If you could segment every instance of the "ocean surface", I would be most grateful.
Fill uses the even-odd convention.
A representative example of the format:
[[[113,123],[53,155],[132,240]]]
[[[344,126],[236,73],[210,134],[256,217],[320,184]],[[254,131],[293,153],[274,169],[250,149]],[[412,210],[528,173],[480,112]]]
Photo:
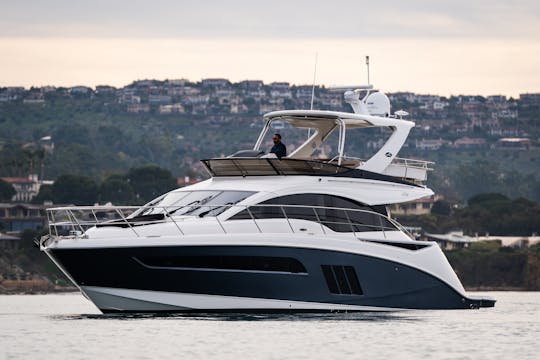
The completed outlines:
[[[491,292],[484,293],[497,299],[496,307],[478,310],[414,311],[383,313],[362,313],[310,315],[204,315],[137,316],[103,315],[79,293],[40,295],[0,295],[0,359],[285,359],[517,359],[540,359],[540,292]]]

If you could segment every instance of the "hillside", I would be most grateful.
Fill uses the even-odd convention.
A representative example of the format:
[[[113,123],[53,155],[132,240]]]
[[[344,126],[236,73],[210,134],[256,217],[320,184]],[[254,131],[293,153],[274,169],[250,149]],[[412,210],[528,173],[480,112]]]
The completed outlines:
[[[199,159],[230,154],[238,150],[251,148],[263,124],[261,113],[273,110],[309,107],[311,87],[290,85],[286,83],[264,84],[255,80],[232,84],[224,79],[207,79],[197,84],[184,80],[157,81],[153,80],[139,81],[120,89],[103,86],[92,89],[84,87],[66,88],[0,88],[0,176],[25,176],[34,172],[49,180],[64,174],[89,176],[99,182],[109,174],[122,173],[135,166],[155,164],[171,171],[174,176],[206,177]],[[417,123],[399,156],[436,161],[435,170],[431,175],[428,183],[438,193],[459,201],[481,192],[498,192],[511,196],[540,200],[540,150],[538,146],[540,105],[538,94],[524,94],[518,100],[504,97],[457,96],[449,98],[408,93],[389,94],[394,110],[402,108],[410,112],[409,118]],[[368,130],[363,134],[347,134],[355,139],[347,144],[346,154],[365,157],[376,151],[388,133]],[[331,92],[324,88],[315,88],[315,108],[349,111],[340,94]],[[286,128],[280,130],[289,149],[294,149],[306,135]],[[519,138],[521,142],[507,142],[508,138]]]

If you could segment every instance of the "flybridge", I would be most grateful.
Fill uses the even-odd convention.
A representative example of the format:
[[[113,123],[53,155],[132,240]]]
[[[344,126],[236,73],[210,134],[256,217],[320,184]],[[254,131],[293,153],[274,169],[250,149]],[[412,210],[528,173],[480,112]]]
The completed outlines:
[[[212,176],[249,176],[272,175],[321,175],[340,174],[345,177],[354,173],[349,170],[360,170],[367,174],[375,174],[417,184],[421,184],[427,180],[427,174],[433,163],[428,161],[398,158],[397,154],[405,143],[411,129],[415,126],[413,122],[401,119],[408,113],[400,110],[391,116],[390,111],[390,102],[382,92],[372,92],[372,85],[362,87],[342,87],[334,89],[345,90],[344,98],[353,107],[354,113],[317,110],[287,110],[270,112],[264,115],[266,122],[252,150],[240,151],[224,159],[203,160],[204,165]],[[313,130],[307,140],[286,157],[278,160],[274,154],[266,154],[261,150],[264,139],[274,122],[288,123],[292,127]],[[391,130],[391,134],[384,145],[370,159],[363,159],[345,154],[345,143],[347,139],[347,130],[361,128],[372,128],[383,127]],[[339,134],[337,155],[330,159],[322,159],[314,155],[336,130]],[[365,96],[360,100],[360,91],[366,91]]]

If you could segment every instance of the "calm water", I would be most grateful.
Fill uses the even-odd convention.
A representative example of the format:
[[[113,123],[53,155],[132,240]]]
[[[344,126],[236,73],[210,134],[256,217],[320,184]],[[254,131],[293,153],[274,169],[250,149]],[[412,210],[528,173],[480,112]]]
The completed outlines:
[[[349,314],[268,316],[259,315],[145,316],[120,316],[102,315],[80,294],[0,296],[0,359],[82,359],[115,358],[144,359],[153,358],[168,359],[280,359],[284,358],[305,359],[490,359],[540,359],[540,293],[496,292],[488,294],[498,300],[495,308],[463,311],[415,311],[380,314],[373,313]]]

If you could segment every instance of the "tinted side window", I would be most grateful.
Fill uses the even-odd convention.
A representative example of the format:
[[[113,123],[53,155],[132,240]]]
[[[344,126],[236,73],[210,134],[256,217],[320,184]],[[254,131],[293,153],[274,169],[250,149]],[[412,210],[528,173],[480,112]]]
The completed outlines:
[[[190,215],[207,216],[216,216],[220,214],[229,208],[228,205],[233,205],[243,200],[249,196],[253,194],[253,192],[235,191],[222,191],[216,195],[208,198],[206,202],[200,204],[201,206],[193,209],[189,213]]]
[[[294,258],[286,257],[256,256],[156,256],[146,256],[135,259],[146,267],[169,269],[212,269],[235,270],[277,272],[302,273],[307,273],[306,269],[300,261]]]
[[[316,217],[313,210],[306,208],[298,208],[287,206],[286,205],[322,206],[324,206],[324,204],[317,194],[297,194],[278,197],[267,200],[261,203],[261,205],[284,205],[282,206],[253,206],[248,208],[255,219],[278,218],[285,218],[283,211],[284,209],[289,218],[305,219],[307,220],[316,221]],[[251,214],[246,210],[244,210],[230,218],[232,220],[247,219],[251,219]]]
[[[285,218],[285,217],[280,207],[270,207],[256,206],[257,205],[249,207],[249,208],[238,213],[230,218],[230,220],[252,219],[252,217],[256,219],[281,218]]]
[[[326,226],[334,231],[341,232],[349,232],[380,231],[383,226],[386,230],[395,228],[390,222],[377,214],[370,207],[341,197],[322,194],[295,194],[278,197],[265,201],[260,205],[281,205],[280,207],[252,206],[250,209],[251,213],[255,219],[275,218],[284,218],[284,210],[288,218],[301,219],[310,221],[321,222]],[[231,220],[240,219],[250,219],[251,217],[248,211],[244,210],[231,218]],[[351,209],[360,211],[347,211],[343,209]],[[301,206],[296,208],[294,205]]]
[[[349,221],[351,211],[348,212],[344,210],[336,209],[325,209],[317,208],[316,210],[319,218],[322,223],[326,226],[334,231],[341,232],[353,232],[354,230]]]
[[[346,232],[376,231],[380,230],[380,216],[372,213],[374,210],[368,206],[344,198],[333,196],[325,196],[325,206],[330,207],[351,209],[359,211],[327,210],[326,218],[330,221],[341,223],[339,225],[335,225],[334,228],[330,227],[335,231]]]
[[[160,214],[173,215],[177,216],[181,215],[204,216],[216,216],[228,209],[228,205],[234,205],[255,193],[253,192],[241,191],[199,190],[197,191],[174,191],[160,197],[144,206],[142,210],[135,212],[133,216]]]

